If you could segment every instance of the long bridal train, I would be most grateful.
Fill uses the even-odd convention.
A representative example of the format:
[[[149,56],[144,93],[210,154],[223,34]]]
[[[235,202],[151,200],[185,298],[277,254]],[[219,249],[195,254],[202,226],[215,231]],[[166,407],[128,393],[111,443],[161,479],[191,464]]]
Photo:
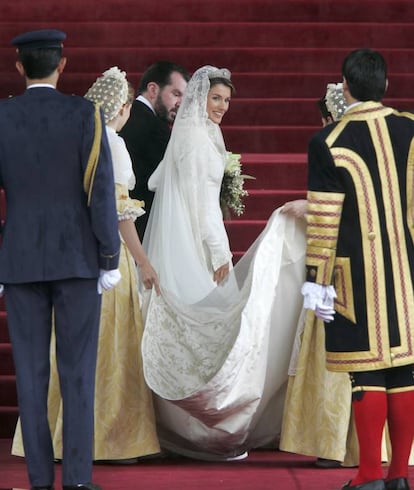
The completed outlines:
[[[164,289],[158,298],[154,293],[144,293],[144,310],[145,326],[142,347],[145,379],[155,395],[159,437],[162,447],[182,455],[202,459],[224,459],[236,457],[247,450],[274,442],[280,433],[289,366],[297,326],[302,310],[302,298],[300,289],[304,279],[305,223],[286,216],[278,209],[272,215],[265,229],[232,271],[225,284],[216,287],[197,303],[185,304],[171,291]],[[192,274],[190,265],[182,274]]]

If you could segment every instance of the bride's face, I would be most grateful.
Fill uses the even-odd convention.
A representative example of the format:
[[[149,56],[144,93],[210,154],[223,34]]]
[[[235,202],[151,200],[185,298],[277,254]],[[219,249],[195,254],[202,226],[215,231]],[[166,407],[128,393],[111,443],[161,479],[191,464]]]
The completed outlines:
[[[207,97],[207,102],[206,107],[208,118],[216,124],[220,124],[224,115],[228,110],[231,97],[231,88],[223,84],[216,84],[210,88]]]

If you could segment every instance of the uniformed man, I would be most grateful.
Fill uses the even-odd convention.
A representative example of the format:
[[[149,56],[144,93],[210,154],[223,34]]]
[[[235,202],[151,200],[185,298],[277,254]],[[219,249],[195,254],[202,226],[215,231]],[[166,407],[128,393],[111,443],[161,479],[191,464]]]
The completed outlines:
[[[333,371],[351,372],[353,398],[352,402],[360,449],[360,463],[357,475],[342,488],[358,490],[408,490],[408,461],[414,434],[414,385],[413,374],[414,352],[414,293],[413,289],[414,261],[414,116],[382,105],[381,100],[387,88],[386,64],[380,53],[367,49],[352,51],[345,59],[342,66],[344,94],[349,107],[340,121],[327,126],[312,138],[309,145],[309,156],[307,255],[307,281],[304,286],[305,306],[310,308],[325,321],[327,368]],[[388,424],[392,450],[392,458],[385,480],[381,464],[381,441],[385,420]]]
[[[57,347],[57,359],[64,411],[63,428],[63,456],[62,477],[64,490],[83,489],[97,490],[101,487],[91,483],[92,463],[94,383],[100,310],[100,290],[112,287],[119,279],[118,262],[119,240],[111,157],[103,126],[102,116],[92,103],[81,97],[64,95],[55,89],[66,62],[62,54],[62,43],[67,35],[59,30],[40,30],[19,35],[11,43],[17,48],[17,70],[26,80],[27,89],[23,94],[0,102],[0,185],[6,194],[6,217],[0,252],[0,281],[4,286],[9,329],[16,371],[18,397],[27,468],[32,489],[43,490],[54,489],[54,457],[47,415],[47,397],[49,377],[49,352],[53,310]]]

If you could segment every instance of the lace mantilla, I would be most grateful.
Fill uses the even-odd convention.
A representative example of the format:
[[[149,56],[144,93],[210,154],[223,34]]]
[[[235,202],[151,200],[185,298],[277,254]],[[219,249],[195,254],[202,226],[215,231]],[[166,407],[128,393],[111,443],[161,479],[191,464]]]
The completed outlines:
[[[94,83],[89,89],[85,95],[85,98],[100,105],[103,111],[106,124],[111,121],[116,117],[123,105],[127,102],[128,96],[128,84],[125,72],[114,66],[104,72]]]
[[[334,121],[338,121],[343,115],[346,109],[347,105],[344,95],[343,90],[343,83],[331,83],[327,85],[327,91],[325,96],[326,106],[328,110],[331,114],[334,120]]]
[[[217,78],[225,78],[230,80],[231,72],[225,68],[220,69],[213,66],[207,65],[198,69],[193,75],[186,88],[185,94],[181,104],[175,121],[174,126],[181,121],[188,121],[190,118],[195,124],[199,124],[207,120],[208,117],[206,109],[206,105],[207,95],[210,88],[210,79]]]

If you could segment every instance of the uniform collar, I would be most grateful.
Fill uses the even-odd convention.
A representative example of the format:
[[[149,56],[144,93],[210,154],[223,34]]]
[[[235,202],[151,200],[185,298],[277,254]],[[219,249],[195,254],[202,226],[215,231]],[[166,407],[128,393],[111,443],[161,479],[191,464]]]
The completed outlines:
[[[27,86],[26,88],[28,89],[37,88],[50,88],[55,89],[56,87],[54,85],[45,83],[35,83],[37,84],[32,84]]]
[[[350,106],[344,115],[341,120],[361,120],[374,119],[380,117],[384,117],[394,112],[395,109],[384,106],[381,102],[371,101],[366,101]]]

